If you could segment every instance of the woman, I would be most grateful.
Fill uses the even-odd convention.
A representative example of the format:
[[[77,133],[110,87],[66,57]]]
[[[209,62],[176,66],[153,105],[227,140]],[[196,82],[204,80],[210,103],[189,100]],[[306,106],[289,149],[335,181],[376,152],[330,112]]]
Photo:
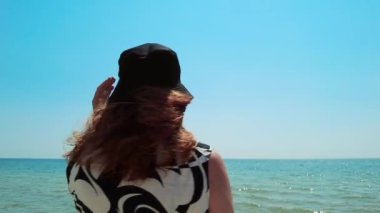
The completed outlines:
[[[119,80],[113,92],[113,84],[116,80],[110,77],[98,87],[93,100],[94,111],[85,128],[82,132],[74,133],[72,140],[74,148],[66,154],[68,160],[67,175],[69,190],[73,196],[76,208],[78,212],[195,212],[207,212],[226,213],[233,212],[231,191],[227,175],[222,158],[206,144],[197,143],[191,134],[182,125],[183,116],[187,106],[193,98],[180,81],[180,66],[175,52],[161,44],[145,44],[125,51],[121,54],[119,61]]]

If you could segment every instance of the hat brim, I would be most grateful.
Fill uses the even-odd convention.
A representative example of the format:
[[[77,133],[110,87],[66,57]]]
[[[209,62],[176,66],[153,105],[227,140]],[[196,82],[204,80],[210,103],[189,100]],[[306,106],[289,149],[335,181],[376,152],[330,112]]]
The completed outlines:
[[[181,92],[192,97],[190,98],[193,98],[193,96],[188,90],[182,83],[178,83],[176,87],[174,88],[173,89]]]
[[[130,92],[137,88],[135,87],[127,87],[129,86],[124,83],[125,82],[119,81],[116,86],[114,90],[110,96],[108,100],[109,103],[122,102],[129,101],[133,100]],[[187,95],[193,98],[193,96],[185,86],[180,82],[174,87],[170,89],[172,89],[178,91]]]

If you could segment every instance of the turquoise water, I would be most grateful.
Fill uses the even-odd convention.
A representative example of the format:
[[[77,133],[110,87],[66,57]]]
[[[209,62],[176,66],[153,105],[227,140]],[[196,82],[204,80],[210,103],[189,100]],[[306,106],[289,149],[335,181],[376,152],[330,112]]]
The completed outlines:
[[[376,213],[380,212],[380,160],[225,160],[231,181],[234,199],[234,205],[237,213],[262,212],[324,212],[341,212]],[[65,160],[0,159],[0,212],[75,212],[71,198],[67,191],[65,175]]]
[[[380,212],[380,160],[232,160],[226,162],[228,168],[233,190],[236,212],[242,212],[332,212],[357,212],[359,213]]]

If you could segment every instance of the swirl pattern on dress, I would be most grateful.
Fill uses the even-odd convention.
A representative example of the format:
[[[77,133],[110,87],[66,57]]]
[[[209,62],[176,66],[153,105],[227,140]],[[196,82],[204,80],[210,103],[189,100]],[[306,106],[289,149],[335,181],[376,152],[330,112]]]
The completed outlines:
[[[73,197],[75,206],[78,212],[89,213],[93,212],[126,213],[161,213],[174,212],[183,213],[208,212],[209,193],[208,174],[208,163],[211,152],[210,146],[202,143],[198,143],[189,162],[183,165],[174,166],[157,169],[153,176],[142,181],[130,181],[122,180],[117,182],[108,180],[99,170],[92,166],[88,169],[77,164],[68,164],[66,172],[69,190]]]

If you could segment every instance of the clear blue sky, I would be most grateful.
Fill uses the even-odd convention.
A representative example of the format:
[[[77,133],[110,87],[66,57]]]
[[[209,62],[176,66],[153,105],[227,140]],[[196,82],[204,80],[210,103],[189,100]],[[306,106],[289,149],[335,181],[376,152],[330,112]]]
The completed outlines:
[[[317,158],[380,157],[380,1],[372,0],[360,1],[336,0],[306,1],[200,0],[194,1],[109,1],[43,0],[35,1],[1,0],[0,5],[0,92],[0,157],[58,158],[63,154],[65,140],[73,130],[80,128],[90,113],[93,93],[98,84],[108,76],[117,76],[117,60],[121,52],[129,47],[148,42],[158,42],[173,48],[179,55],[183,73],[182,80],[196,97],[187,112],[185,125],[200,141],[213,145],[225,158]]]

